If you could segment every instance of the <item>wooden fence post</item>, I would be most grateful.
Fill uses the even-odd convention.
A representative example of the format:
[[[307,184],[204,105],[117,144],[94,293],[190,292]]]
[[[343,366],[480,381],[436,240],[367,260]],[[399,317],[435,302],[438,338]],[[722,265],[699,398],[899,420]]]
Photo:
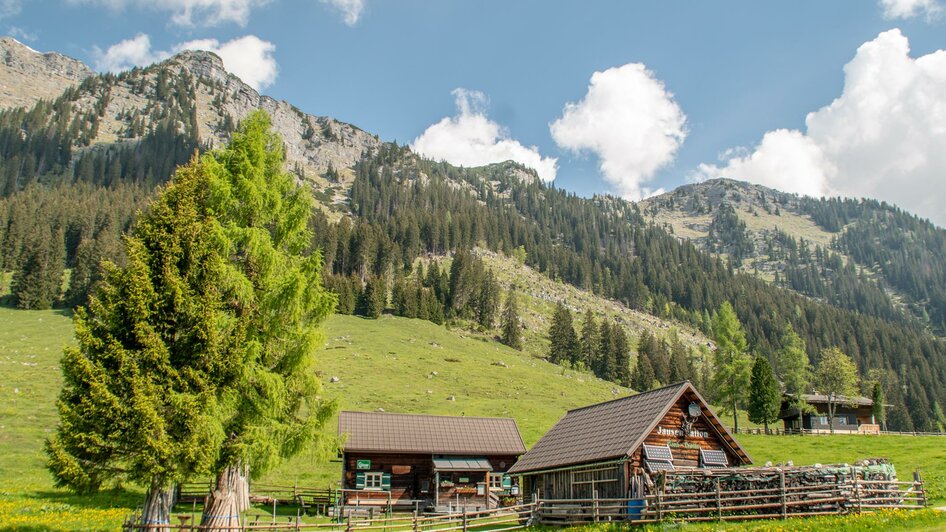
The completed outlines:
[[[717,517],[718,521],[722,521],[721,516],[722,510],[721,503],[721,499],[720,478],[717,476],[715,485],[716,495]]]
[[[593,521],[597,523],[599,520],[598,497],[598,491],[593,489]]]
[[[419,531],[418,530],[418,511],[415,505],[415,508],[412,514],[412,530],[415,532]]]
[[[464,507],[462,517],[462,528],[463,532],[467,532],[468,528],[468,524],[467,511],[466,507]]]
[[[787,517],[787,507],[786,500],[787,496],[786,493],[785,474],[783,468],[779,468],[780,476],[780,488],[781,510],[781,516],[784,521]]]
[[[346,531],[350,532],[353,530],[352,521],[352,511],[350,510],[347,517]]]

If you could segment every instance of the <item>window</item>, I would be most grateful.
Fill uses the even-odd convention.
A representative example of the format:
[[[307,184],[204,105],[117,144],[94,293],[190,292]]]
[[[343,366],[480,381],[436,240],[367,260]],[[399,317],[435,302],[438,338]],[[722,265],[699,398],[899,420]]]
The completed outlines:
[[[365,475],[365,490],[381,490],[383,481],[383,472],[366,472]]]
[[[506,477],[503,475],[490,475],[490,488],[496,490],[500,490],[504,489],[508,486],[508,482],[505,481]]]

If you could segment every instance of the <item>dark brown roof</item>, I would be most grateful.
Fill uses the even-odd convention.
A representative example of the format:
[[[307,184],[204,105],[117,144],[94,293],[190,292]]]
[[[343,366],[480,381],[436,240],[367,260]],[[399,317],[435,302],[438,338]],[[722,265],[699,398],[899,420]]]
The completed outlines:
[[[468,455],[521,455],[526,450],[514,419],[506,418],[485,418],[342,411],[340,415],[338,429],[340,435],[345,435],[344,451],[390,452]]]
[[[836,395],[834,401],[839,404],[847,405],[872,406],[874,402],[870,399],[862,396],[856,396],[852,397],[840,395]],[[807,403],[812,404],[826,404],[830,401],[828,395],[822,394],[801,394],[801,398]]]
[[[708,421],[729,447],[746,463],[752,462],[748,456],[726,430],[701,396],[689,382],[686,381],[639,394],[568,411],[564,417],[547,433],[510,469],[510,473],[521,473],[622,458],[632,453],[654,429],[681,395],[687,393],[702,405]]]

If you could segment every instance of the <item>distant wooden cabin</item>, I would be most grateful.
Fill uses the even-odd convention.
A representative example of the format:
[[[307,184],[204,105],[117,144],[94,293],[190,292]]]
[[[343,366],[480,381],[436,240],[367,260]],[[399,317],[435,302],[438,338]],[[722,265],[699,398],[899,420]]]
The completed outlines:
[[[797,431],[828,432],[832,429],[829,417],[829,396],[821,394],[802,394],[802,399],[814,410],[809,412],[801,412],[791,406],[791,396],[787,394],[783,397],[780,415],[786,431]],[[834,432],[859,433],[879,433],[880,429],[873,415],[873,400],[864,397],[835,396]]]
[[[340,413],[338,432],[344,438],[342,484],[345,506],[386,506],[389,495],[394,507],[444,510],[452,508],[495,508],[504,496],[513,495],[513,486],[507,471],[526,450],[515,421],[505,418],[459,417],[346,411]]]
[[[668,469],[735,466],[751,464],[749,456],[730,434],[690,382],[686,381],[643,393],[581,408],[571,410],[510,469],[510,473],[520,476],[523,493],[549,499],[638,498],[648,481],[643,477]]]

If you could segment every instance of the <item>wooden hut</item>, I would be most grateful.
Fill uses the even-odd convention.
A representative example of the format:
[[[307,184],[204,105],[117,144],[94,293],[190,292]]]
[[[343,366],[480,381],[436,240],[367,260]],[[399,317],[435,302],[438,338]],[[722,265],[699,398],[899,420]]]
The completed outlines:
[[[783,420],[785,431],[831,432],[832,424],[829,418],[829,396],[822,394],[802,394],[801,398],[811,407],[811,411],[801,411],[791,405],[791,396],[787,393],[783,399],[781,410],[779,417]],[[833,427],[834,432],[849,433],[863,433],[876,434],[880,432],[880,427],[876,422],[873,412],[873,401],[865,397],[859,397],[836,396],[834,400],[835,408]]]
[[[443,510],[458,508],[494,508],[505,495],[512,495],[513,487],[507,471],[526,450],[514,419],[503,418],[460,417],[344,411],[340,413],[338,432],[344,438],[342,480],[343,506],[378,506],[390,503],[394,507]]]
[[[581,408],[571,410],[510,469],[509,473],[520,476],[523,493],[546,499],[640,498],[649,474],[670,469],[746,465],[751,463],[750,458],[719,420],[689,380],[643,393]]]

